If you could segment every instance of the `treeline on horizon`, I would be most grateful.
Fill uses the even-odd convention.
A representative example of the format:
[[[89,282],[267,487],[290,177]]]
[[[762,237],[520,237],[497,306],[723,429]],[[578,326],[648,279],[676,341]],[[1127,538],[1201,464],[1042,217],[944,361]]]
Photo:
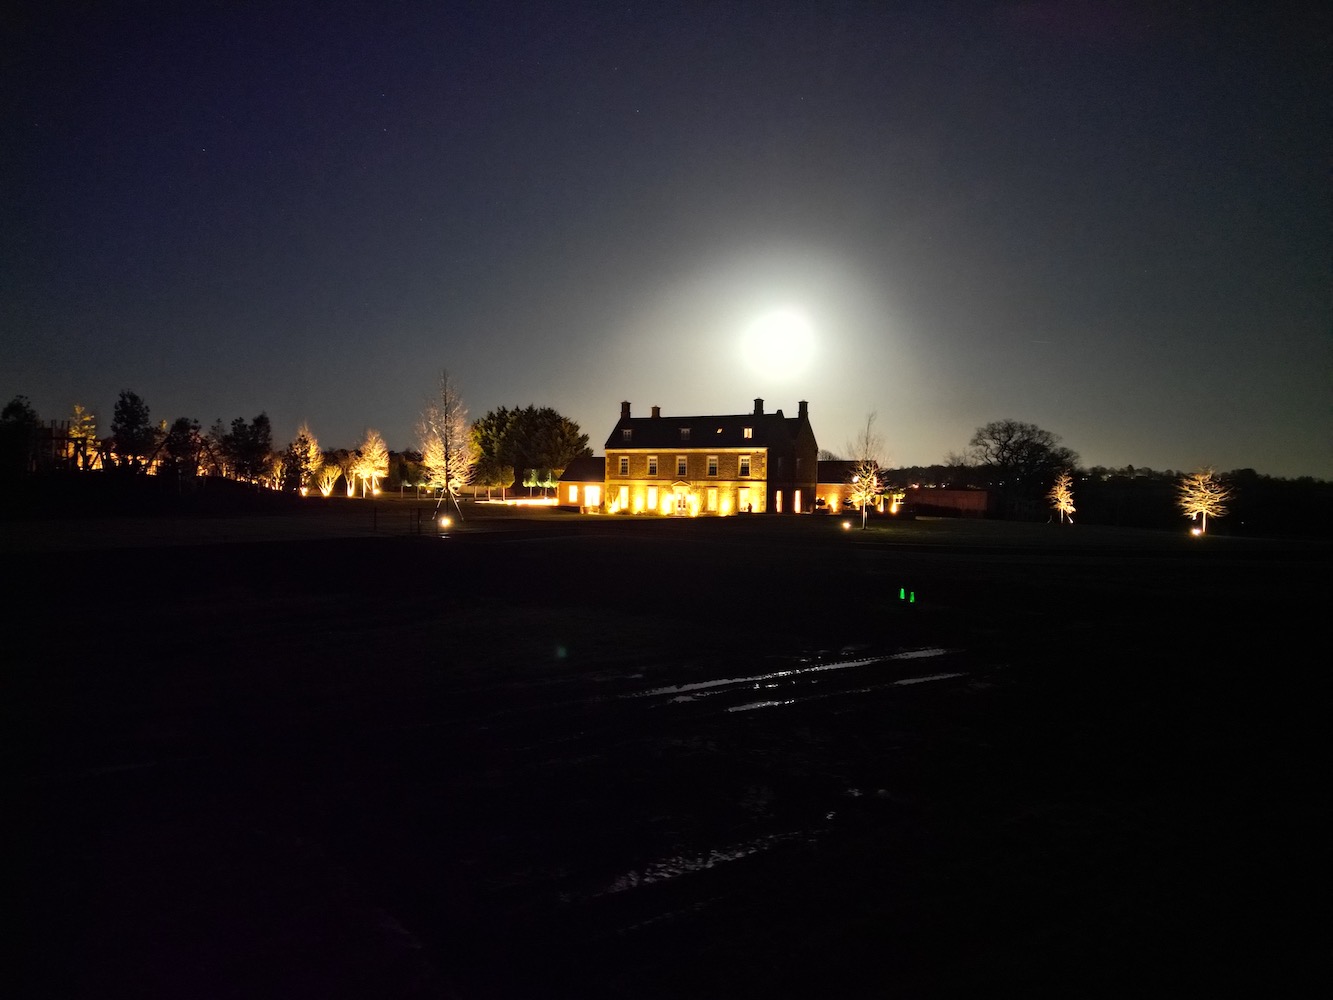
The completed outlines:
[[[371,495],[386,486],[414,485],[437,490],[473,485],[480,489],[504,489],[519,483],[550,488],[569,461],[589,453],[588,438],[573,421],[549,407],[499,407],[470,422],[446,371],[441,376],[439,395],[425,405],[417,425],[420,450],[391,451],[378,430],[368,429],[358,447],[325,449],[304,422],[287,445],[275,445],[272,425],[265,411],[250,420],[238,416],[228,426],[219,418],[206,431],[195,418],[153,421],[147,403],[130,389],[120,392],[107,436],[98,433],[96,417],[77,403],[67,420],[43,421],[25,396],[17,396],[0,411],[0,478],[9,483],[43,474],[108,473],[113,477],[142,476],[188,481],[206,477],[231,480],[282,493],[320,493],[328,497],[339,483],[347,495]]]
[[[569,460],[592,451],[578,425],[549,408],[497,408],[469,424],[453,418],[463,411],[446,377],[439,407],[433,404],[423,416],[423,450],[390,451],[374,430],[358,449],[320,449],[305,425],[285,448],[274,448],[267,414],[225,425],[219,420],[205,433],[195,419],[151,422],[147,405],[132,392],[123,392],[116,408],[121,422],[109,436],[97,436],[95,418],[77,405],[64,421],[43,422],[24,396],[16,397],[0,411],[0,478],[11,484],[43,474],[92,471],[166,474],[169,479],[220,477],[292,494],[316,486],[319,470],[325,471],[324,496],[330,495],[330,475],[351,495],[357,482],[396,491],[422,485],[503,489],[516,484],[550,489]],[[1177,529],[1183,521],[1177,495],[1185,472],[1137,467],[1081,466],[1076,453],[1060,445],[1058,437],[1033,425],[1005,419],[980,427],[964,451],[939,464],[880,469],[885,489],[983,490],[992,496],[990,516],[1022,520],[1047,520],[1053,515],[1047,492],[1060,471],[1071,475],[1076,524]],[[1216,474],[1229,491],[1226,516],[1210,523],[1210,532],[1220,534],[1330,536],[1333,532],[1333,482],[1309,476],[1284,479],[1244,468]],[[59,426],[71,445],[63,455],[43,454],[41,440]],[[444,443],[445,455],[431,456]],[[94,454],[109,462],[94,464]]]
[[[1227,516],[1209,524],[1209,533],[1224,534],[1333,536],[1333,482],[1312,477],[1283,478],[1261,474],[1249,467],[1219,473],[1217,477],[1231,489]],[[1116,468],[1098,466],[1073,470],[1076,524],[1172,529],[1183,524],[1177,498],[1182,472],[1131,466]],[[995,490],[985,468],[962,465],[937,464],[884,469],[884,479],[895,489],[911,488]],[[1015,519],[1046,520],[1051,514],[1049,505],[1031,500],[1015,500],[1004,515]]]

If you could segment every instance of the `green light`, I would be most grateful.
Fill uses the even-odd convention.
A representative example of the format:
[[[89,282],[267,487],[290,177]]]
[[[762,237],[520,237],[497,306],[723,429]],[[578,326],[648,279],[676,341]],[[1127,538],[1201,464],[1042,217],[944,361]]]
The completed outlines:
[[[904,600],[906,597],[906,588],[900,588],[900,592],[899,597],[900,600]]]
[[[913,590],[910,594],[909,604],[910,603],[915,603],[915,594]]]

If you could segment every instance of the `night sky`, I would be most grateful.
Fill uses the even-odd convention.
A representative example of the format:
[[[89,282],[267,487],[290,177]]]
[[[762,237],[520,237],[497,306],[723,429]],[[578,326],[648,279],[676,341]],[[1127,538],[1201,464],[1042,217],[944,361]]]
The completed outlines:
[[[373,427],[397,450],[416,446],[414,422],[441,366],[455,375],[473,417],[499,405],[550,405],[580,423],[599,452],[626,399],[637,415],[748,412],[756,396],[791,415],[805,398],[820,445],[839,452],[875,410],[891,466],[941,462],[985,422],[1010,416],[1051,430],[1088,465],[1237,469],[1333,478],[1333,319],[1330,308],[1330,23],[1320,4],[1183,4],[1166,14],[1150,3],[303,3],[37,4],[4,19],[3,268],[0,274],[0,397],[27,394],[42,418],[66,418],[76,401],[94,409],[105,434],[121,388],[143,395],[155,419],[271,416],[279,445],[306,419],[325,447],[352,447]],[[740,349],[747,327],[777,309],[806,318],[815,350],[799,373],[755,368]]]

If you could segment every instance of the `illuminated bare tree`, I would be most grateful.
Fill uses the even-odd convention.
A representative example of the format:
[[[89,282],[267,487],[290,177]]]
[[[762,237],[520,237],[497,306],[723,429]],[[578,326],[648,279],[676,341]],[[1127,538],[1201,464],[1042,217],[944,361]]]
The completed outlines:
[[[378,482],[388,475],[388,448],[382,436],[377,430],[369,429],[358,451],[355,472],[356,477],[361,480],[363,497],[367,495],[367,491],[373,494],[378,492]]]
[[[315,480],[315,484],[323,497],[330,496],[336,483],[343,475],[343,471],[336,462],[330,462],[321,466]]]
[[[1196,532],[1200,534],[1206,532],[1207,520],[1210,515],[1216,518],[1225,516],[1228,511],[1226,504],[1231,497],[1231,489],[1220,480],[1214,469],[1206,468],[1182,477],[1178,484],[1178,504],[1184,513],[1192,519],[1201,519],[1201,526]]]
[[[1048,494],[1048,498],[1051,502],[1053,507],[1059,513],[1062,524],[1067,518],[1069,523],[1073,523],[1072,515],[1076,509],[1073,502],[1072,477],[1068,471],[1061,471],[1057,476],[1054,484]]]
[[[74,404],[69,430],[70,441],[78,470],[86,471],[91,467],[97,451],[97,438],[96,417],[79,404]]]
[[[871,412],[867,417],[865,426],[852,441],[848,443],[846,449],[853,463],[848,480],[850,488],[848,496],[852,503],[860,508],[862,516],[862,531],[867,527],[869,506],[878,502],[881,490],[880,469],[884,448],[883,438],[874,428],[877,413]]]
[[[467,424],[467,413],[456,383],[446,368],[440,373],[435,396],[426,403],[418,422],[418,435],[428,484],[432,490],[441,491],[441,503],[446,496],[458,508],[457,494],[462,486],[469,481],[479,456]]]
[[[338,449],[326,456],[326,463],[336,466],[344,482],[347,497],[351,497],[355,495],[358,465],[360,457],[358,452]]]
[[[266,487],[276,491],[281,491],[288,476],[289,462],[289,457],[287,453],[275,453],[270,454],[268,469],[265,475],[260,479],[260,483]]]

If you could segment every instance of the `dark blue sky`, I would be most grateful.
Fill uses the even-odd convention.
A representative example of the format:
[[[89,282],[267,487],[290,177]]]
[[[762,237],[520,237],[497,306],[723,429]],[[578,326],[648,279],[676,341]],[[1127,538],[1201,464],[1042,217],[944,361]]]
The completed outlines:
[[[65,417],[75,402],[94,408],[105,430],[119,389],[139,391],[159,419],[269,416],[284,443],[306,419],[325,446],[352,446],[373,426],[397,449],[415,446],[413,423],[442,366],[456,375],[474,417],[498,405],[550,404],[579,422],[599,448],[627,398],[639,413],[746,412],[756,396],[791,413],[806,398],[820,444],[837,452],[875,410],[892,465],[940,462],[986,421],[1011,416],[1052,430],[1088,464],[1236,468],[1333,478],[1333,347],[1330,302],[1330,24],[1320,5],[1180,5],[1099,3],[731,4],[40,4],[5,22],[0,395],[27,394],[44,418]],[[746,326],[776,308],[803,314],[814,334],[814,355],[801,373],[752,370],[739,351]]]

